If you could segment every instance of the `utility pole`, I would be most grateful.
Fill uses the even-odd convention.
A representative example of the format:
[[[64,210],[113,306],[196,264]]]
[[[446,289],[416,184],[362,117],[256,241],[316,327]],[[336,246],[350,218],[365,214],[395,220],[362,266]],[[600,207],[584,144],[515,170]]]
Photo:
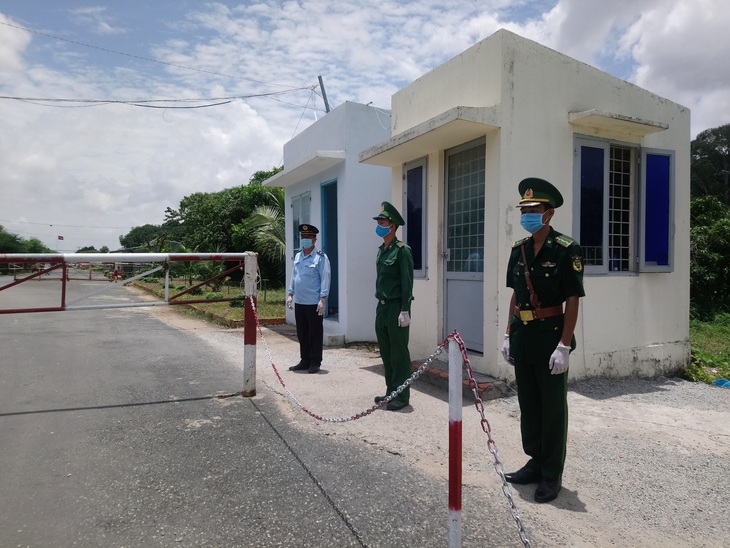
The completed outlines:
[[[330,111],[329,103],[328,102],[326,93],[321,75],[318,78],[323,99],[326,113],[329,113]]]

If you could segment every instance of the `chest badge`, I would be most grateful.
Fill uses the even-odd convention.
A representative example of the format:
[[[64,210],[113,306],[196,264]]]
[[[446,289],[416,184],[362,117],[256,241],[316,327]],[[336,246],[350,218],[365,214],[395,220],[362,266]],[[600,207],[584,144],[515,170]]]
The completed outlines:
[[[541,266],[544,268],[554,268],[556,265],[556,263],[550,262],[549,261],[541,263]]]

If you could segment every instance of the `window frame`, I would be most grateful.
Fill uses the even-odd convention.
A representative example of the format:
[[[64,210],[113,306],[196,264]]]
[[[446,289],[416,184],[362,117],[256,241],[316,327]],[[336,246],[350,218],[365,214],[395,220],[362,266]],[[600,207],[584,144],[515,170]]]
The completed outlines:
[[[675,203],[675,151],[643,147],[638,144],[574,134],[574,153],[573,176],[574,200],[573,233],[579,243],[583,244],[581,237],[581,226],[583,215],[581,204],[583,187],[582,182],[582,147],[586,146],[603,150],[603,194],[601,247],[602,251],[602,264],[596,265],[584,264],[585,275],[606,275],[619,276],[636,275],[642,272],[672,272],[674,268],[675,242],[674,235]],[[631,149],[630,198],[630,241],[629,270],[613,271],[609,269],[610,207],[610,178],[611,150],[615,147]],[[647,252],[647,223],[651,220],[647,214],[647,206],[651,206],[651,197],[647,195],[647,176],[648,162],[647,157],[668,157],[668,167],[665,180],[659,182],[668,192],[666,217],[660,213],[659,217],[666,220],[667,265],[646,260]]]
[[[296,255],[301,245],[300,234],[298,228],[300,224],[310,223],[311,209],[311,191],[306,191],[294,196],[292,196],[290,206],[292,210],[292,233],[293,249],[292,260]]]
[[[428,187],[427,182],[428,166],[427,158],[423,157],[413,161],[408,162],[403,165],[403,183],[402,210],[404,214],[405,225],[402,235],[403,240],[414,252],[414,259],[420,252],[421,262],[420,268],[416,268],[414,263],[414,278],[427,278],[428,263],[427,212],[428,198],[427,191]],[[419,169],[421,170],[420,182],[421,209],[421,222],[416,225],[410,220],[409,193],[409,173],[414,172]],[[414,241],[412,233],[414,226],[417,231],[420,227],[420,241]]]

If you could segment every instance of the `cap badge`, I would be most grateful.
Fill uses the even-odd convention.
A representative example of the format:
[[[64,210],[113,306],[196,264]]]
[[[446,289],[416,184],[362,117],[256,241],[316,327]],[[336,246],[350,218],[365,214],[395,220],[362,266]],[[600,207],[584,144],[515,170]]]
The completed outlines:
[[[532,199],[533,197],[533,190],[530,188],[529,188],[525,191],[524,198],[527,199]]]

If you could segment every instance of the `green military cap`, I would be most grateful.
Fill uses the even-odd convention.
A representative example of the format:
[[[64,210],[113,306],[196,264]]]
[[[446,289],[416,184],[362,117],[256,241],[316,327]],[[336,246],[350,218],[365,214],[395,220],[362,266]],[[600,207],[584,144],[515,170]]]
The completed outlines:
[[[319,231],[314,225],[308,224],[300,224],[298,228],[301,235],[312,235],[312,236],[316,235],[320,232]]]
[[[543,179],[531,177],[522,180],[519,184],[518,188],[521,198],[517,208],[546,204],[553,208],[559,208],[563,203],[563,198],[560,192],[550,183]]]
[[[381,212],[376,216],[372,218],[376,220],[384,218],[391,221],[398,226],[403,226],[405,223],[402,217],[396,208],[389,202],[386,201],[381,203]]]

